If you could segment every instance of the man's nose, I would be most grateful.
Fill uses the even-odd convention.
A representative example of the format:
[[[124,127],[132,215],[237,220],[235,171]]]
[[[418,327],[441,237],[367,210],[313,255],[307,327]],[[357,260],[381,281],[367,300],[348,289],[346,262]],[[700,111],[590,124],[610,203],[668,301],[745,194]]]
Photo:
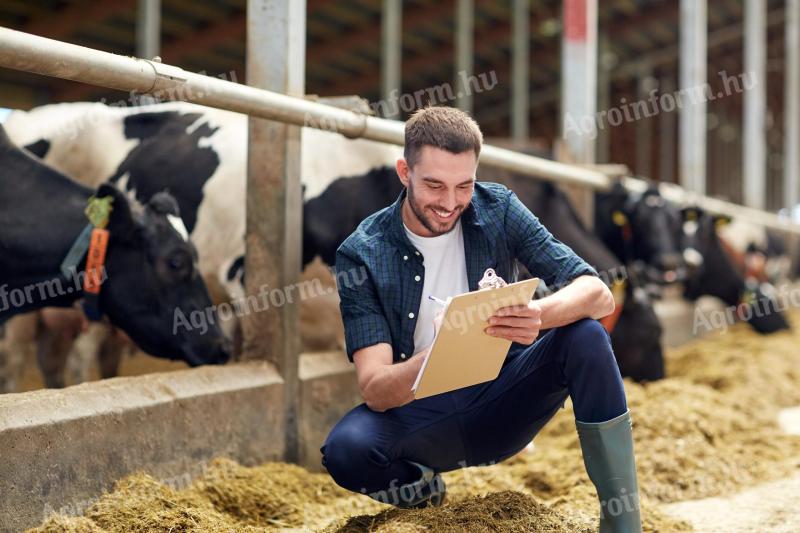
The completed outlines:
[[[455,191],[449,190],[445,194],[444,204],[443,207],[449,211],[454,210],[457,204]]]

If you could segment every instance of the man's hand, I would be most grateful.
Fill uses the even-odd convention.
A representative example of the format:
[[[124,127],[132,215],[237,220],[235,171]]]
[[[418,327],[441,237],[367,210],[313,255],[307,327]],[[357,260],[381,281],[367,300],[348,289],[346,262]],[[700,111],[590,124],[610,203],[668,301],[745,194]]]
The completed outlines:
[[[490,335],[526,345],[532,344],[536,339],[542,326],[541,316],[542,312],[541,306],[536,301],[532,301],[526,306],[510,306],[499,309],[496,314],[489,318],[489,327],[484,330]]]

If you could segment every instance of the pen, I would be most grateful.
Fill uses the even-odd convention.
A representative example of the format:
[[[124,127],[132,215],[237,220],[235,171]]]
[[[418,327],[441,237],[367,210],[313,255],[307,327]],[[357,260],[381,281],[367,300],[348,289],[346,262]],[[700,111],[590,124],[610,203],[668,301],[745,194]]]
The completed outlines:
[[[447,305],[447,302],[443,300],[438,298],[431,295],[428,296],[429,300],[433,301],[443,306]]]

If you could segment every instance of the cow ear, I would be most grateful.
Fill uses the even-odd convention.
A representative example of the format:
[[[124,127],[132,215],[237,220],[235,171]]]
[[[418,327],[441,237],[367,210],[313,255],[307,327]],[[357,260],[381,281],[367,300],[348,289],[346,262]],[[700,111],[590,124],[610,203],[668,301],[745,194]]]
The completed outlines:
[[[161,215],[169,215],[180,216],[178,204],[177,203],[173,196],[166,192],[159,192],[152,196],[147,204],[147,208],[154,213]]]
[[[701,212],[699,208],[692,206],[686,207],[681,210],[682,221],[696,221],[700,218]]]
[[[128,197],[112,184],[108,183],[104,183],[99,186],[95,195],[96,197],[101,198],[109,196],[113,198],[112,207],[107,228],[115,237],[125,240],[131,239],[135,233],[137,227]]]
[[[730,223],[732,220],[731,216],[718,214],[713,216],[714,226],[718,229]]]

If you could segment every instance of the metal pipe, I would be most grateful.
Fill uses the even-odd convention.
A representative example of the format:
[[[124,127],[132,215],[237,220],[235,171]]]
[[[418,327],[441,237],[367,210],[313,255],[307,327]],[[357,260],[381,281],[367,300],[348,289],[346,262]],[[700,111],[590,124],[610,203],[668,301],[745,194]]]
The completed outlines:
[[[402,146],[404,142],[404,123],[367,116],[297,97],[288,96],[182,70],[177,67],[140,59],[112,54],[0,27],[0,67],[29,72],[125,91],[134,91],[176,100],[181,100],[291,124],[334,131],[352,138],[358,137]],[[598,171],[560,163],[485,144],[481,156],[482,162],[525,175],[552,181],[571,183],[606,191],[612,184],[612,178]],[[800,226],[785,222],[776,215],[688,193],[668,184],[660,184],[668,199],[681,203],[692,202],[705,209],[732,216],[750,218],[766,226],[800,233]],[[628,190],[639,191],[646,189],[646,182],[626,177],[623,181]]]
[[[402,36],[402,4],[400,0],[384,0],[383,5],[381,29],[381,91],[384,102],[389,102],[395,99],[399,99],[401,86]],[[395,105],[395,111],[387,114],[384,118],[400,119],[399,111]],[[385,105],[384,110],[392,109],[392,106]]]
[[[513,0],[512,33],[512,73],[511,123],[512,137],[515,141],[522,142],[527,141],[529,134],[529,56],[530,42],[529,19],[529,0]]]
[[[702,87],[707,83],[707,0],[680,0],[680,87],[684,94],[693,94],[691,98],[683,96],[680,113],[679,166],[680,183],[689,190],[699,194],[706,194],[706,112],[707,106]]]
[[[766,94],[766,31],[765,27],[766,3],[761,0],[745,0],[745,10],[744,75],[751,79],[752,86],[744,93],[743,150],[743,168],[744,172],[743,199],[745,204],[755,208],[764,209],[766,205],[766,129],[765,124],[767,107]]]
[[[785,64],[784,115],[784,157],[783,180],[784,207],[791,208],[800,202],[800,0],[787,0],[786,9]]]
[[[151,59],[160,54],[161,7],[161,0],[139,0],[138,4],[136,34],[136,49],[138,57]]]
[[[474,5],[473,0],[456,0],[455,71],[455,81],[454,85],[457,89],[456,104],[458,108],[471,113],[472,109],[472,87],[470,83],[473,72]]]

